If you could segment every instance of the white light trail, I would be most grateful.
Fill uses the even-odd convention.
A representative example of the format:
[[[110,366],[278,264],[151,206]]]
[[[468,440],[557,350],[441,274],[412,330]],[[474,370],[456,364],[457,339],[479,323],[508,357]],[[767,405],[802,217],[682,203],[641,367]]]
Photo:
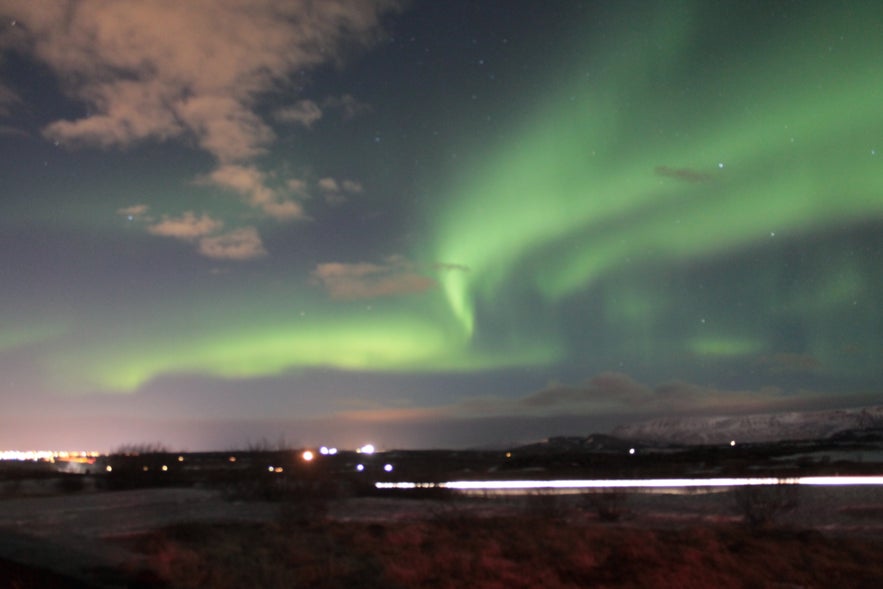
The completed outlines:
[[[518,480],[454,481],[438,483],[400,482],[375,482],[375,488],[382,489],[443,488],[457,490],[507,490],[512,491],[554,489],[664,488],[715,487],[731,487],[788,484],[826,486],[831,485],[846,486],[869,485],[883,485],[883,475],[872,476],[817,476],[786,478],[765,477],[745,478],[732,477],[728,478],[632,479],[547,480]]]

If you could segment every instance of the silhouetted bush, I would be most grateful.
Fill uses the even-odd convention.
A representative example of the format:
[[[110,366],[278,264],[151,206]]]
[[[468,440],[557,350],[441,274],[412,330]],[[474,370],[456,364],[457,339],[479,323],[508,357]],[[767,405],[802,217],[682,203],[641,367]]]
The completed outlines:
[[[622,490],[603,490],[603,491],[588,493],[585,496],[588,507],[595,512],[599,520],[606,522],[614,522],[618,521],[630,513],[627,506],[628,494]]]
[[[573,510],[573,506],[568,504],[565,497],[549,491],[538,491],[528,494],[525,498],[525,512],[526,516],[552,520],[565,519]]]
[[[750,485],[737,488],[733,491],[734,503],[745,524],[752,528],[758,528],[772,524],[776,518],[795,509],[799,502],[799,486],[791,484],[779,484],[775,485]]]
[[[85,481],[82,475],[72,474],[67,474],[58,479],[55,484],[56,489],[60,492],[68,494],[81,492],[85,487]]]

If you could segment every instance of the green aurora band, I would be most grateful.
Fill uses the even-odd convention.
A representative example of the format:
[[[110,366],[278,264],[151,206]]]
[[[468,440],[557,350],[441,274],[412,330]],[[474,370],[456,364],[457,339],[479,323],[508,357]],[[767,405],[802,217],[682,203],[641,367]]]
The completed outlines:
[[[312,299],[299,306],[289,301],[268,302],[256,318],[232,319],[247,302],[228,301],[213,312],[189,321],[140,322],[131,332],[104,333],[76,351],[53,354],[46,367],[62,390],[133,391],[160,375],[194,373],[226,378],[248,378],[310,367],[397,372],[467,372],[517,366],[552,366],[573,356],[570,340],[557,329],[555,308],[581,296],[604,303],[584,329],[596,329],[598,341],[576,358],[605,349],[604,362],[626,352],[662,365],[680,355],[720,360],[743,359],[780,350],[769,323],[802,323],[810,335],[800,352],[817,356],[827,368],[850,373],[868,369],[867,356],[845,363],[841,344],[861,331],[864,341],[878,341],[879,311],[862,326],[844,325],[843,306],[883,296],[883,285],[869,264],[852,259],[845,245],[814,242],[814,237],[883,218],[883,38],[878,32],[878,15],[810,15],[792,31],[749,48],[724,47],[712,58],[702,55],[699,41],[734,23],[712,22],[698,3],[696,9],[660,12],[639,23],[625,23],[614,47],[586,42],[582,55],[567,54],[552,77],[560,82],[510,133],[508,142],[476,150],[460,177],[450,179],[428,215],[435,231],[416,257],[425,268],[449,265],[437,273],[438,291],[378,303],[370,316],[361,304]],[[658,268],[691,269],[691,265],[738,262],[743,283],[684,294],[677,283],[658,283]],[[833,259],[784,293],[777,253],[781,243],[809,244],[810,257]],[[734,311],[710,325],[699,324],[688,305],[705,305],[733,291],[766,310],[752,315]],[[670,330],[689,316],[693,327]],[[845,41],[828,31],[851,30]],[[308,308],[307,319],[297,318],[297,307]]]
[[[883,207],[883,84],[883,45],[879,31],[879,14],[841,16],[833,13],[807,17],[800,28],[766,44],[763,56],[734,46],[713,69],[689,64],[699,58],[695,42],[705,26],[715,27],[695,14],[656,15],[649,27],[624,37],[621,47],[586,47],[586,54],[606,56],[605,75],[589,78],[573,70],[554,98],[537,110],[508,143],[493,148],[446,193],[432,257],[468,267],[469,271],[444,275],[441,283],[452,313],[468,335],[483,321],[476,309],[489,309],[516,284],[528,282],[548,305],[589,289],[624,265],[649,268],[657,264],[685,264],[770,248],[775,240],[798,240],[820,232],[882,217]],[[761,351],[763,343],[740,335],[733,338],[692,339],[687,345],[700,355],[737,356]],[[856,272],[833,289],[859,290],[866,273]],[[647,322],[653,303],[640,302],[632,312]],[[622,294],[638,301],[667,292],[638,293],[634,286]],[[831,31],[851,31],[845,40]]]

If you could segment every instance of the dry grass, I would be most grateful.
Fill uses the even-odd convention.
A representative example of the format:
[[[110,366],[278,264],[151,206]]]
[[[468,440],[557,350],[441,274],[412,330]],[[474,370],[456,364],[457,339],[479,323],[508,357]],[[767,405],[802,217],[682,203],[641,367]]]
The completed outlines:
[[[63,575],[18,563],[0,559],[0,589],[90,589],[87,585]]]
[[[883,540],[833,539],[817,533],[769,529],[758,531],[743,526],[695,527],[678,530],[653,530],[596,523],[584,524],[529,516],[482,518],[454,511],[446,515],[396,524],[321,522],[250,525],[180,525],[141,539],[139,548],[148,554],[156,575],[175,587],[233,588],[238,587],[359,587],[444,588],[467,587],[486,589],[609,587],[658,587],[662,588],[865,587],[883,586],[883,563],[879,558]]]

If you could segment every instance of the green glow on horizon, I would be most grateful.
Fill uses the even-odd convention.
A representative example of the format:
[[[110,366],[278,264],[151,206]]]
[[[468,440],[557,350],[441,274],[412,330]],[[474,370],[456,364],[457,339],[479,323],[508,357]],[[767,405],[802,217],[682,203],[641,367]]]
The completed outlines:
[[[371,300],[374,311],[366,314],[364,302],[333,301],[301,275],[322,260],[325,235],[291,268],[280,269],[273,251],[261,270],[243,264],[216,282],[193,280],[205,289],[179,307],[172,297],[149,308],[125,301],[126,310],[90,309],[91,316],[62,329],[26,326],[0,333],[0,352],[50,340],[42,367],[58,391],[130,393],[163,376],[196,375],[232,379],[264,377],[313,368],[390,373],[474,372],[515,367],[647,370],[699,361],[700,368],[779,351],[815,357],[826,374],[870,372],[881,358],[879,348],[843,360],[852,341],[879,342],[880,309],[873,299],[883,288],[866,258],[855,261],[846,247],[812,250],[813,262],[795,274],[780,262],[803,250],[862,223],[883,221],[883,42],[874,18],[850,17],[851,42],[828,53],[821,33],[845,24],[836,19],[803,20],[781,36],[728,49],[711,60],[696,54],[697,38],[711,23],[703,1],[659,5],[600,37],[587,34],[583,54],[550,55],[555,84],[535,84],[537,95],[516,104],[523,114],[503,144],[486,144],[460,159],[462,170],[428,201],[436,204],[425,212],[429,235],[410,252],[383,243],[422,272],[437,266],[438,291]],[[195,183],[182,194],[170,192],[159,176],[126,205],[148,200],[164,211],[207,210],[232,226],[251,207],[236,198],[217,199],[213,189]],[[39,205],[47,218],[159,243],[161,238],[146,234],[147,218],[124,224],[98,193],[71,218],[59,216],[52,198]],[[121,168],[108,193],[132,191],[130,174]],[[691,280],[704,271],[725,283],[700,291]],[[266,223],[261,234],[287,236],[290,227]],[[183,168],[175,175],[182,185],[190,181],[192,171]],[[26,219],[32,212],[28,201],[15,214]],[[192,242],[181,242],[180,250],[196,257]],[[185,280],[175,295],[192,294]],[[393,197],[378,204],[404,208]],[[341,241],[361,239],[357,229]]]
[[[194,374],[237,379],[276,375],[299,368],[334,368],[344,370],[398,372],[416,371],[427,372],[473,371],[508,366],[527,366],[550,362],[559,354],[553,347],[540,345],[483,351],[470,348],[459,330],[414,313],[380,312],[361,317],[352,312],[317,313],[315,318],[296,322],[288,321],[256,327],[233,325],[192,333],[185,340],[156,336],[141,337],[114,345],[100,344],[63,359],[52,367],[67,378],[78,374],[79,389],[92,387],[107,392],[132,392],[159,375]],[[76,388],[72,382],[60,383],[66,389]]]

